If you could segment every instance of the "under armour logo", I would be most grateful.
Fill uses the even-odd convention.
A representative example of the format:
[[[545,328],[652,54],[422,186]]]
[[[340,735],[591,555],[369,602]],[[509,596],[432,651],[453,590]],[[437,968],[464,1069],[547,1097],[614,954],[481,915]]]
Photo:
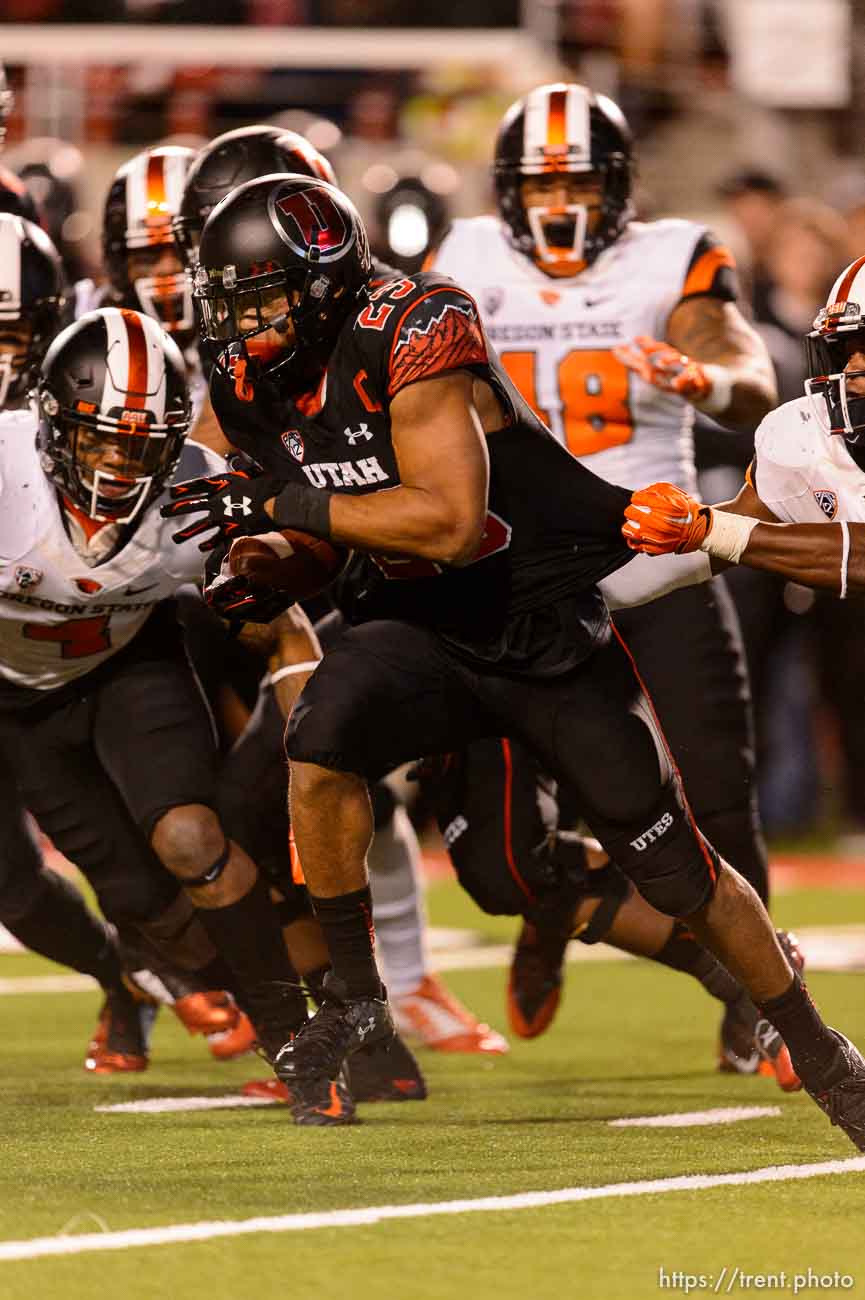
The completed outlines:
[[[252,514],[251,503],[251,498],[245,495],[240,502],[235,502],[229,494],[221,499],[224,507],[224,516],[232,517],[237,510],[244,516],[248,516]]]
[[[366,1026],[357,1025],[356,1032],[359,1039],[363,1042],[366,1036],[375,1026],[375,1018],[370,1016]]]
[[[354,431],[347,427],[343,432],[350,446],[355,446],[360,439],[368,440],[372,439],[373,435],[369,430],[366,422],[362,422],[358,430]]]

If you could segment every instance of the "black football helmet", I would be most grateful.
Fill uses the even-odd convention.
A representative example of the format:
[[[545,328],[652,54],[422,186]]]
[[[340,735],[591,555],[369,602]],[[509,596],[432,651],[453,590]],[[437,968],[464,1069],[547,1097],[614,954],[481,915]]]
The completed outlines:
[[[174,234],[186,265],[193,269],[197,261],[197,253],[204,222],[218,202],[233,189],[254,178],[277,173],[304,174],[336,186],[336,178],[329,161],[298,133],[267,124],[259,124],[236,129],[218,136],[199,152],[187,175],[179,210],[173,221]]]
[[[501,123],[496,141],[493,171],[499,211],[515,247],[545,269],[575,273],[592,263],[621,233],[632,214],[630,200],[634,171],[631,131],[616,103],[580,84],[556,83],[538,87],[509,108]],[[521,188],[524,179],[552,173],[597,174],[601,189],[601,218],[595,231],[588,232],[588,210],[583,204],[570,204],[560,210],[542,207],[525,208]]]
[[[118,302],[124,306],[151,316],[184,348],[193,341],[195,324],[191,295],[191,283],[178,253],[171,224],[179,209],[187,174],[196,155],[194,150],[178,146],[160,146],[142,151],[123,165],[115,175],[106,200],[103,225],[103,255],[112,290]],[[148,268],[144,262],[162,257],[170,269]]]
[[[51,341],[62,327],[66,305],[66,284],[60,257],[49,236],[39,227],[19,216],[0,211],[0,408],[20,403],[34,383],[36,371]]]
[[[851,263],[836,280],[828,296],[827,302],[817,315],[813,328],[805,337],[806,362],[808,374],[805,384],[806,393],[821,403],[824,412],[828,412],[830,432],[843,436],[851,447],[858,447],[857,456],[865,452],[865,394],[857,395],[848,391],[849,380],[856,379],[865,382],[865,370],[846,370],[853,346],[865,353],[865,255]]]
[[[300,175],[277,174],[254,179],[230,192],[209,215],[202,232],[194,295],[200,318],[200,333],[218,368],[230,375],[238,385],[258,374],[283,379],[325,362],[346,319],[366,297],[371,273],[370,251],[363,223],[348,197],[332,185]],[[285,343],[273,343],[273,334],[285,337]]]
[[[38,386],[39,429],[36,437],[43,471],[65,497],[94,520],[126,524],[138,521],[146,506],[160,494],[177,463],[192,416],[182,355],[173,340],[149,317],[125,308],[105,308],[85,314],[56,337],[42,364]]]

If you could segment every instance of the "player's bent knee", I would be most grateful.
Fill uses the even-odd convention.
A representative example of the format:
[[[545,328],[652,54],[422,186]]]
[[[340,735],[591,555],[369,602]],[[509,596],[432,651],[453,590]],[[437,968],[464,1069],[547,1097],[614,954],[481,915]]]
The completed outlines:
[[[151,838],[152,847],[165,866],[177,877],[187,883],[193,878],[197,878],[226,853],[226,838],[218,818],[213,810],[203,805],[184,805],[170,809],[160,817],[153,830]]]
[[[676,785],[670,784],[664,791],[646,825],[635,830],[633,826],[624,831],[603,835],[604,847],[649,903],[659,911],[672,916],[687,916],[706,905],[714,893],[720,868],[720,859],[712,846],[699,831],[683,806]]]

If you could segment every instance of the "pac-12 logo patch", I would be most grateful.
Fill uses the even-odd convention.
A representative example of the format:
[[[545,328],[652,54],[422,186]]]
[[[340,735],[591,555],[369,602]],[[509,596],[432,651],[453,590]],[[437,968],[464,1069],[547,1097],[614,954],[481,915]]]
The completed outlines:
[[[35,567],[23,565],[17,567],[14,572],[15,581],[20,589],[25,590],[36,586],[43,578],[43,572]]]
[[[290,430],[285,432],[281,436],[281,440],[283,444],[293,457],[299,462],[303,462],[305,451],[304,443],[300,433],[296,430]]]
[[[837,496],[833,491],[821,489],[813,492],[814,499],[821,510],[829,520],[833,520],[836,516],[838,508],[838,503]]]

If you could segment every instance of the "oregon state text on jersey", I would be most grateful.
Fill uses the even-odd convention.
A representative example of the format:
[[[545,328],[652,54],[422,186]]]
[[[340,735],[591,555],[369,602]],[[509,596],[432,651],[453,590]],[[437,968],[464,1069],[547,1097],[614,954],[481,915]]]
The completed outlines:
[[[317,392],[292,403],[271,383],[258,383],[253,394],[215,370],[210,390],[215,411],[229,439],[275,475],[321,488],[359,494],[398,485],[399,475],[390,433],[389,402],[407,384],[457,368],[467,368],[492,385],[507,415],[504,427],[488,436],[490,475],[487,527],[478,557],[468,566],[450,569],[416,557],[364,557],[353,573],[350,593],[353,618],[392,617],[427,624],[485,661],[507,662],[514,648],[507,626],[528,611],[537,611],[560,598],[580,596],[582,636],[576,631],[571,663],[584,656],[606,624],[606,611],[595,583],[629,559],[619,534],[626,493],[587,472],[554,440],[517,393],[485,339],[473,298],[438,273],[422,273],[385,283],[342,328]]]
[[[478,302],[486,331],[512,381],[555,435],[577,458],[589,458],[592,470],[618,485],[663,478],[693,492],[696,486],[692,442],[693,408],[680,398],[643,382],[612,355],[612,349],[641,334],[664,339],[670,314],[681,299],[706,292],[733,301],[732,256],[700,226],[678,219],[632,224],[582,273],[569,279],[550,279],[527,257],[514,249],[499,218],[485,216],[455,221],[434,258],[435,268],[461,282]]]
[[[839,521],[865,523],[865,472],[854,460],[843,437],[831,434],[825,404],[820,398],[804,396],[781,406],[764,418],[755,435],[755,459],[749,471],[749,478],[760,499],[783,523],[809,523]]]
[[[28,410],[0,415],[0,678],[16,686],[48,692],[88,673],[128,643],[144,624],[156,603],[173,594],[181,584],[201,578],[204,559],[194,542],[178,547],[170,541],[171,526],[161,519],[156,501],[145,511],[134,533],[114,557],[91,568],[78,554],[64,526],[58,495],[41,470],[34,442],[36,419]],[[174,476],[180,478],[216,471],[223,462],[200,446],[186,444]]]

